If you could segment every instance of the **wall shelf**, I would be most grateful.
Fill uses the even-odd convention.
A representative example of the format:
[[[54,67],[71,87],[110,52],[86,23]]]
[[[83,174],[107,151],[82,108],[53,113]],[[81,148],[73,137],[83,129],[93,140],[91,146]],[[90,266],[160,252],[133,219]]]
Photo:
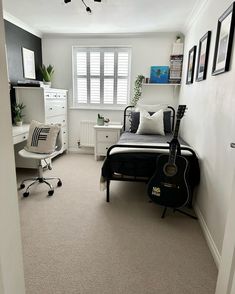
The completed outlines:
[[[166,84],[162,83],[163,84],[159,83],[144,83],[141,85],[146,86],[181,86],[181,84],[165,83]]]

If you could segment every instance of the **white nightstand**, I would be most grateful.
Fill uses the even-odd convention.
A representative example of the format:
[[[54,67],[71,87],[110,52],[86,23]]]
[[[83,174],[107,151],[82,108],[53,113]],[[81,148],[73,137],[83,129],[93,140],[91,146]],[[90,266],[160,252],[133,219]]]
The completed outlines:
[[[94,126],[95,134],[95,159],[98,160],[98,156],[106,156],[108,148],[113,145],[116,144],[120,136],[121,129],[123,128],[123,125],[115,125],[109,124],[111,125],[103,126],[96,125]]]

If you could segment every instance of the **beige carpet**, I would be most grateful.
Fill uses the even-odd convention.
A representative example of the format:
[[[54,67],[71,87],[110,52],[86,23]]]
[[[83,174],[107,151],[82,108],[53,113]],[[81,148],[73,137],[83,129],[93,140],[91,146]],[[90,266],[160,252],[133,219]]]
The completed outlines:
[[[99,191],[99,182],[101,162],[96,162],[93,156],[73,154],[62,156],[54,161],[53,170],[45,172],[48,176],[56,175],[61,177],[63,181],[63,187],[56,189],[55,194],[51,198],[47,197],[46,186],[42,185],[36,187],[28,198],[20,198],[23,193],[19,192],[19,200],[22,230],[24,263],[27,294],[198,294],[213,294],[215,288],[217,273],[216,267],[203,236],[198,222],[179,214],[170,214],[164,219],[160,218],[162,209],[156,205],[149,203],[145,191],[146,187],[143,183],[111,182],[111,203],[105,203],[105,192]],[[18,180],[30,175],[33,171],[22,170],[18,172]]]

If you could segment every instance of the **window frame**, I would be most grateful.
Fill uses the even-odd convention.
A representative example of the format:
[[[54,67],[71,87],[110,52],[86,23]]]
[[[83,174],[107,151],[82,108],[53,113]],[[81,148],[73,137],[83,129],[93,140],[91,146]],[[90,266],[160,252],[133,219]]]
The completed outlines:
[[[124,45],[124,46],[117,45],[109,46],[111,45],[105,46],[91,46],[93,45],[85,46],[80,46],[76,45],[72,47],[72,68],[73,90],[73,94],[72,105],[73,103],[72,109],[103,109],[116,110],[120,109],[122,110],[129,104],[130,100],[130,94],[131,72],[131,67],[132,47]],[[101,97],[100,98],[100,103],[95,104],[90,102],[90,98],[89,96],[90,92],[89,88],[87,91],[88,95],[87,100],[88,98],[88,103],[78,103],[77,98],[77,80],[78,76],[76,71],[77,67],[76,62],[76,54],[78,51],[85,52],[100,52],[101,59],[100,60],[100,75],[99,77],[101,90],[100,93]],[[127,100],[126,104],[117,104],[117,79],[122,77],[118,77],[118,71],[117,54],[120,52],[128,52],[129,59],[128,62],[128,74],[127,78],[123,76],[123,79],[127,80]],[[109,79],[110,78],[114,78],[114,103],[106,104],[103,103],[104,95],[103,86],[105,78]],[[104,76],[104,52],[114,52],[114,76]],[[87,79],[87,86],[89,86],[91,77],[90,72],[88,70],[86,76],[83,77]],[[87,68],[89,67],[88,63],[90,62],[90,53],[88,58],[87,56]]]

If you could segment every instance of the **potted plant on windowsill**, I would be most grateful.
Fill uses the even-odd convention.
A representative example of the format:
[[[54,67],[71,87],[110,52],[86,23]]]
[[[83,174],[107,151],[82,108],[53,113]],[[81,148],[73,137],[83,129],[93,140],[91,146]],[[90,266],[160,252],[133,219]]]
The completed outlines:
[[[18,126],[22,126],[24,114],[23,116],[23,110],[25,107],[26,106],[22,103],[15,103],[13,107],[13,112],[15,125]]]
[[[49,66],[42,65],[42,67],[40,67],[40,72],[41,72],[44,84],[44,85],[48,85],[46,86],[51,87],[51,83],[52,77],[54,73],[54,67],[51,65],[47,65]]]

